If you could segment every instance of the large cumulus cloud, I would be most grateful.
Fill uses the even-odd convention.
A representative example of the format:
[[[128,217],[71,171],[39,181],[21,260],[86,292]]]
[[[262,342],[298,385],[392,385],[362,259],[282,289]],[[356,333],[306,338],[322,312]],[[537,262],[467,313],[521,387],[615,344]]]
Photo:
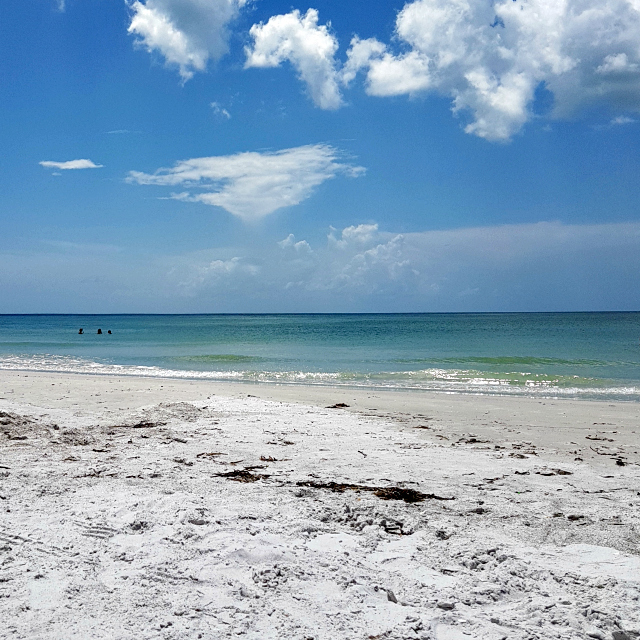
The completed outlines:
[[[418,0],[406,5],[397,16],[396,36],[406,50],[395,54],[375,40],[353,40],[348,54],[345,81],[349,82],[357,70],[365,72],[367,93],[382,96],[432,90],[452,96],[454,111],[467,110],[472,115],[465,131],[489,139],[508,139],[530,118],[536,89],[543,85],[554,95],[556,115],[568,115],[581,105],[600,102],[618,109],[640,109],[640,2],[636,0],[504,0],[491,3],[474,0]]]
[[[339,42],[326,26],[318,24],[318,13],[311,9],[303,17],[297,12],[273,17],[264,25],[255,25],[250,32],[254,42],[247,50],[247,66],[276,66],[286,60],[293,63],[316,105],[322,108],[337,108],[343,102],[338,87],[351,85],[359,74],[363,75],[366,92],[373,96],[415,95],[430,92],[451,97],[453,111],[466,118],[466,132],[491,140],[509,140],[533,115],[536,92],[542,86],[554,95],[554,116],[566,117],[585,105],[603,104],[618,112],[640,110],[640,0],[417,0],[406,4],[397,16],[394,36],[389,44],[373,38],[353,37],[343,65],[334,56]]]
[[[325,25],[318,25],[318,11],[310,9],[303,16],[296,10],[288,14],[274,16],[265,24],[254,25],[249,33],[253,39],[253,46],[246,48],[247,59],[245,67],[276,67],[286,60],[296,68],[301,79],[306,83],[310,95],[317,106],[326,109],[337,109],[341,104],[341,100],[334,57],[338,47],[338,41]]]
[[[131,4],[132,15],[128,31],[138,37],[138,43],[150,52],[157,51],[164,57],[168,65],[177,67],[183,81],[190,79],[196,71],[205,71],[209,59],[217,60],[228,51],[228,25],[237,15],[241,7],[246,4],[246,0],[148,0],[144,2],[136,0]]]

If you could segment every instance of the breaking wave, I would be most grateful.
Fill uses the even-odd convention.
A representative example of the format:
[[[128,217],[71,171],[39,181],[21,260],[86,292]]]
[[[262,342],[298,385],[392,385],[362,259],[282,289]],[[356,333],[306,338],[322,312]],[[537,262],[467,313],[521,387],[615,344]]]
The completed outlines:
[[[414,371],[360,372],[346,371],[337,372],[299,371],[292,370],[276,371],[243,369],[242,364],[256,363],[260,358],[228,355],[210,356],[190,356],[175,358],[183,364],[204,362],[241,365],[234,370],[207,370],[177,369],[154,366],[113,364],[69,356],[46,355],[30,356],[9,355],[0,357],[0,369],[5,370],[162,378],[173,378],[281,384],[296,384],[330,386],[343,386],[376,389],[401,390],[417,390],[490,395],[509,395],[553,398],[557,397],[640,401],[640,386],[610,380],[572,375],[552,375],[547,373],[482,371],[460,368],[427,368]],[[530,364],[514,360],[511,364]],[[482,358],[484,364],[493,359]],[[506,364],[502,357],[499,364]]]

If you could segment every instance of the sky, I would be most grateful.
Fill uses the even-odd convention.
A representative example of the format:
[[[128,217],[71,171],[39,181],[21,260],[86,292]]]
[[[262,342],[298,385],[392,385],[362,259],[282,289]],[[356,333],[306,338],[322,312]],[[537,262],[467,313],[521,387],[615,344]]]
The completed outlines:
[[[394,1],[313,0],[311,4],[258,0],[3,0],[0,4],[0,313],[170,313],[405,312],[639,310],[640,304],[640,0],[422,0]]]

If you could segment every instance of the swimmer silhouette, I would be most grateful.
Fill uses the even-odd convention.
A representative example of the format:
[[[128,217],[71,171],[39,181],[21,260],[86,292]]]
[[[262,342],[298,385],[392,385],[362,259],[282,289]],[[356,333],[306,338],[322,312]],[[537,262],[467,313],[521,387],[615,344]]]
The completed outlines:
[[[100,327],[97,331],[97,334],[102,334],[102,331]]]
[[[109,330],[106,332],[110,335],[113,333],[111,332],[113,331]]]
[[[83,328],[80,328],[78,332],[78,334],[82,334],[84,333]]]

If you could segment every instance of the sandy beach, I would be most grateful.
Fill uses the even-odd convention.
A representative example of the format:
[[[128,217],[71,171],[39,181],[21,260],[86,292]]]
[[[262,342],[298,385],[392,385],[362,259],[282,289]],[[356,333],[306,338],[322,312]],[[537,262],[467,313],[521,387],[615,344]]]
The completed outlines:
[[[402,639],[467,640],[586,638],[622,640],[640,637],[640,404],[276,385],[1,371],[0,384],[0,638],[181,638]]]

